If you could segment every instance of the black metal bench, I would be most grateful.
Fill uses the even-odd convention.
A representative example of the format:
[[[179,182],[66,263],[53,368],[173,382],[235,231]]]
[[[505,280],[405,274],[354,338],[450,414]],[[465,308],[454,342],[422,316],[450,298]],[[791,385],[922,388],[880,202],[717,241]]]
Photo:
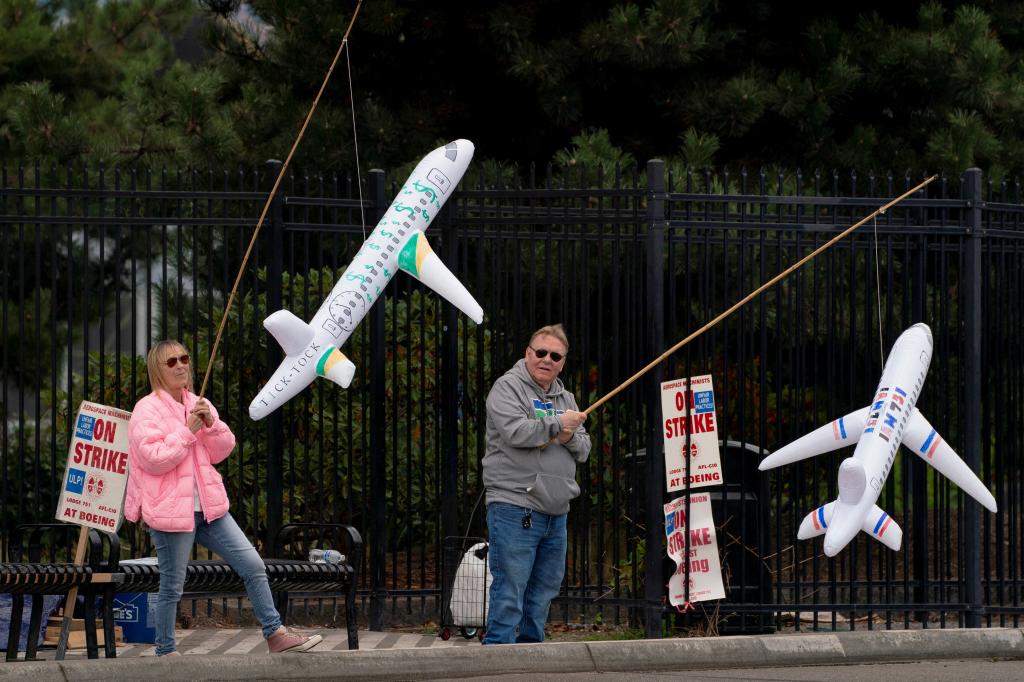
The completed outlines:
[[[89,565],[79,567],[39,563],[0,564],[0,592],[11,592],[15,597],[7,659],[16,660],[24,594],[65,594],[75,584],[86,598],[85,623],[87,654],[90,658],[98,658],[94,604],[97,593],[103,596],[104,655],[109,658],[116,657],[112,606],[115,585],[120,592],[157,592],[159,588],[159,569],[157,565],[119,564],[120,545],[117,536],[90,531]],[[342,524],[289,524],[282,528],[276,539],[274,553],[280,556],[304,557],[312,547],[327,547],[341,551],[347,559],[341,564],[313,563],[299,558],[265,559],[270,587],[283,620],[287,620],[289,598],[343,596],[349,649],[358,649],[358,624],[356,610],[356,593],[358,570],[362,556],[362,540],[356,528]],[[183,598],[202,598],[246,593],[242,580],[224,560],[192,560],[187,567]],[[46,530],[73,528],[77,533],[77,527],[64,524],[41,524],[19,528],[19,532],[30,529],[37,534]],[[43,600],[33,599],[31,627],[38,633]],[[30,637],[25,660],[35,658],[35,638]],[[94,575],[108,576],[109,581],[101,584],[93,580]],[[23,546],[20,541],[12,544],[12,551]]]
[[[79,534],[79,526],[54,523],[18,526],[12,534],[9,550],[10,563],[0,563],[0,593],[12,594],[12,608],[6,660],[17,660],[25,595],[67,595],[72,588],[78,588],[80,594],[85,595],[86,645],[91,658],[99,657],[96,631],[95,595],[104,595],[104,621],[105,650],[108,656],[115,656],[113,615],[111,608],[114,593],[122,578],[120,574],[109,571],[103,557],[110,556],[110,536],[94,530],[89,531],[88,563],[79,566],[69,563],[47,563],[45,553],[48,549],[52,553],[55,544],[73,553],[72,538]],[[25,660],[35,659],[42,618],[43,602],[42,598],[33,598]],[[54,542],[54,534],[62,536],[63,542]]]
[[[268,581],[282,619],[286,621],[289,599],[295,597],[323,597],[327,595],[343,596],[345,601],[345,615],[349,649],[358,649],[358,624],[356,610],[357,575],[362,555],[362,540],[356,528],[342,524],[286,524],[278,534],[273,553],[279,556],[308,557],[308,550],[314,547],[338,549],[347,558],[342,564],[314,563],[299,558],[265,559]],[[202,598],[245,593],[243,581],[225,561],[193,560],[187,566],[183,598]],[[157,592],[159,588],[159,570],[156,565],[120,564],[114,569],[124,576],[119,588],[122,592]]]

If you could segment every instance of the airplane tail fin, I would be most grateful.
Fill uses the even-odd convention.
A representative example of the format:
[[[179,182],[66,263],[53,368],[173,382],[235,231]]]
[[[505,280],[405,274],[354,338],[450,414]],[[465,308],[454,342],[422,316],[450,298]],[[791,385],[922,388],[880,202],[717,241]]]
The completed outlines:
[[[414,232],[399,254],[399,267],[419,280],[448,301],[478,324],[483,323],[483,311],[481,307],[463,285],[450,271],[430,247],[424,234],[419,232]]]
[[[903,532],[894,519],[876,505],[874,505],[865,519],[862,530],[892,550],[899,550],[902,542]],[[800,526],[797,537],[801,540],[811,539],[825,534],[832,519],[833,513],[837,502],[833,501],[817,508],[808,514],[803,520]]]
[[[817,508],[808,514],[803,520],[799,528],[797,537],[801,540],[810,539],[824,534],[828,528],[836,502],[834,501]]]
[[[288,310],[282,309],[273,313],[264,320],[264,326],[277,341],[287,356],[295,355],[301,352],[311,341],[314,333],[311,327]]]
[[[876,505],[874,505],[865,519],[863,530],[890,549],[896,551],[900,549],[904,532],[894,519]]]

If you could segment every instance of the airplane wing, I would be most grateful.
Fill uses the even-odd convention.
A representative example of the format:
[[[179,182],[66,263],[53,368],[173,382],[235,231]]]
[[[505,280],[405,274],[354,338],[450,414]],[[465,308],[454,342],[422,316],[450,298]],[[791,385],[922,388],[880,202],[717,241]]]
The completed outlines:
[[[899,550],[902,542],[903,532],[894,519],[876,505],[873,505],[863,523],[862,530],[892,550]],[[833,501],[817,508],[811,512],[803,519],[798,532],[798,539],[805,540],[825,534],[837,503]]]
[[[398,266],[403,270],[416,278],[448,301],[478,324],[483,322],[483,310],[464,286],[450,271],[430,247],[424,234],[416,230],[403,247],[399,255]]]
[[[856,443],[861,435],[868,415],[869,407],[864,407],[821,427],[789,444],[766,457],[758,466],[761,471],[802,460],[832,451]]]
[[[966,493],[992,512],[998,511],[995,499],[986,486],[937,432],[916,407],[905,429],[902,443],[944,476],[952,481]]]

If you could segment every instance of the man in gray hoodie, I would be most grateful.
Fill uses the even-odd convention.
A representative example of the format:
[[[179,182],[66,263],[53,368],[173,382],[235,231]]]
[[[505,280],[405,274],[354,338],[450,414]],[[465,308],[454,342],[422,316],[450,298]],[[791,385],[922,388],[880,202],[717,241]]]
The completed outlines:
[[[574,397],[557,377],[564,366],[569,345],[562,325],[549,325],[534,332],[522,358],[494,384],[487,398],[487,449],[481,465],[486,494],[489,541],[488,565],[493,577],[489,595],[487,627],[484,644],[542,641],[551,600],[558,594],[565,571],[566,544],[566,520],[570,501],[581,493],[575,478],[576,464],[587,460],[592,442],[582,425],[587,415],[579,411]]]

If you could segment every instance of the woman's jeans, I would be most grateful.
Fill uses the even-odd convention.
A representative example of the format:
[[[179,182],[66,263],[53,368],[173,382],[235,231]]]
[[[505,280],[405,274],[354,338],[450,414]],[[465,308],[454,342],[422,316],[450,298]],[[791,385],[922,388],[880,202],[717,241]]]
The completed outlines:
[[[531,511],[529,528],[524,528],[526,508],[505,503],[491,503],[487,508],[489,539],[488,563],[493,579],[489,595],[487,625],[484,644],[542,642],[551,600],[559,593],[565,570],[566,548],[566,515],[553,516],[537,511]]]
[[[281,625],[280,616],[274,605],[263,560],[230,515],[226,514],[210,523],[206,522],[201,512],[195,512],[195,530],[190,532],[165,532],[150,528],[157,554],[160,573],[160,581],[155,614],[156,656],[164,655],[176,650],[175,629],[177,607],[183,592],[186,570],[193,543],[197,543],[211,550],[225,560],[242,577],[256,617],[261,624],[264,637],[270,637]]]

